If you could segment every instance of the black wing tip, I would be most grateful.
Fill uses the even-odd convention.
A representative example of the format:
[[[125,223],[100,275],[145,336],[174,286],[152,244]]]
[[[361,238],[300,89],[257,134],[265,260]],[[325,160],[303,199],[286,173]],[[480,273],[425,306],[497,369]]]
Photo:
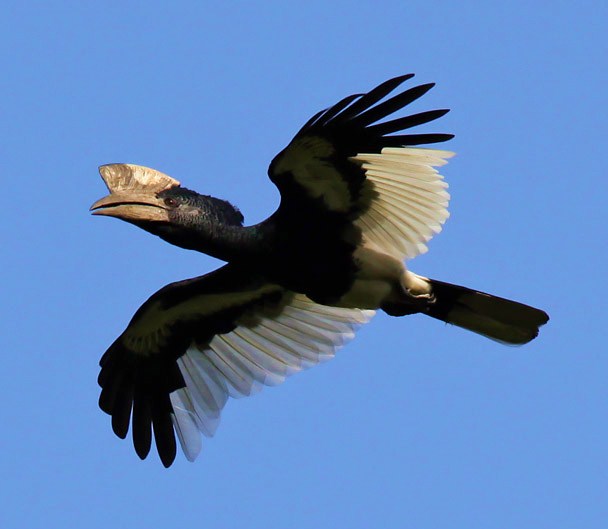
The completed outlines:
[[[435,86],[434,82],[418,85],[400,92],[386,99],[390,94],[395,92],[400,85],[414,77],[415,73],[408,73],[386,80],[365,93],[353,94],[344,98],[332,106],[313,115],[296,134],[295,138],[314,131],[318,132],[326,127],[345,126],[347,123],[363,130],[367,130],[380,120],[390,115],[421,97]],[[450,109],[441,109],[436,112],[436,119],[447,113]]]
[[[396,76],[385,81],[379,85],[378,86],[394,84],[395,88],[404,82],[409,80],[416,76],[415,75],[414,73],[406,73],[408,74],[404,74]]]
[[[133,446],[137,455],[141,460],[145,460],[148,456],[151,450],[151,430],[154,424],[154,435],[157,451],[161,462],[165,468],[169,468],[176,459],[177,451],[177,446],[170,413],[166,413],[164,417],[159,421],[156,418],[156,422],[151,421],[144,424],[133,424],[132,432]],[[112,423],[112,429],[116,436],[122,439],[126,439],[129,429],[130,420],[125,420],[125,416],[117,410],[108,411],[102,407],[103,411],[111,415]]]
[[[543,314],[544,321],[540,324],[540,326],[544,325],[550,321],[550,318],[547,312],[541,310],[541,311]]]
[[[175,460],[176,456],[176,451],[172,451],[174,452],[159,452],[159,455],[161,462],[165,468],[167,468],[171,467]]]
[[[298,137],[317,127],[322,127],[324,126],[338,115],[342,113],[345,109],[349,108],[353,102],[366,95],[362,93],[356,93],[345,97],[335,104],[320,111],[313,115],[301,128],[296,134],[294,138]]]
[[[436,83],[428,83],[412,87],[398,93],[378,103],[366,107],[363,111],[352,117],[351,124],[364,129],[373,124],[406,107],[427,93]]]
[[[366,93],[368,94],[383,87],[390,87],[389,92],[394,90],[402,84],[407,81],[413,78],[416,75],[413,73],[409,73],[407,74],[403,74],[389,79],[381,83],[370,90]]]
[[[112,417],[112,429],[116,436],[122,439],[125,439],[128,433],[129,427],[129,421],[124,421],[121,417],[117,412],[113,412]]]
[[[413,134],[389,136],[383,136],[381,139],[382,147],[412,146],[441,143],[451,140],[454,136],[453,134],[439,133],[430,133],[426,134]]]
[[[134,448],[138,456],[142,460],[146,458],[150,451],[151,447],[151,416],[150,401],[140,386],[134,395],[133,408],[132,431],[132,439]]]
[[[357,101],[342,109],[328,119],[319,120],[314,124],[322,126],[340,126],[369,133],[375,127],[383,128],[382,120],[401,110],[422,97],[435,86],[434,82],[418,85],[404,90],[396,91],[403,81],[413,78],[413,74],[407,74],[386,81],[371,90]],[[417,114],[409,118],[413,120],[418,116],[435,115],[433,119],[437,119],[449,111],[449,109],[441,109],[437,111],[429,111]],[[395,123],[406,120],[405,118],[399,118],[391,121]],[[422,123],[413,123],[405,127],[405,129]]]
[[[367,131],[374,134],[376,136],[385,136],[393,133],[398,132],[434,121],[442,117],[449,112],[449,109],[438,109],[436,110],[427,111],[387,121],[383,121],[367,127]]]
[[[163,410],[158,410],[158,414],[153,419],[154,437],[157,450],[160,460],[165,468],[170,467],[176,458],[177,448],[171,413]]]
[[[130,354],[118,340],[102,357],[102,368],[98,377],[98,382],[102,389],[98,400],[100,409],[111,416],[112,431],[121,439],[126,439],[131,425],[133,445],[137,456],[142,460],[146,459],[151,450],[152,430],[160,460],[165,468],[171,466],[176,457],[177,448],[172,417],[173,410],[170,398],[170,392],[186,385],[174,359],[162,359],[158,362],[152,362],[149,357],[145,363],[134,362]]]
[[[436,82],[428,82],[430,83],[425,83],[418,85],[415,86],[409,89],[408,92],[419,94],[416,98],[420,97],[428,92],[436,86]]]
[[[151,445],[147,446],[139,446],[134,443],[134,445],[135,451],[137,455],[141,460],[145,460],[149,454],[151,447]]]

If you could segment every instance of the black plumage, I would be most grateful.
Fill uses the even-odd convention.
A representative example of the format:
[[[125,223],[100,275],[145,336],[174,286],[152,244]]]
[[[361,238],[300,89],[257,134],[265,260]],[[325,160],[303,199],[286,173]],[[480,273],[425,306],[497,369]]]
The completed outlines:
[[[148,455],[153,437],[163,465],[170,466],[176,456],[176,433],[188,459],[194,459],[200,449],[200,434],[213,435],[228,395],[248,395],[261,385],[280,383],[286,376],[330,357],[377,308],[391,315],[424,314],[506,343],[523,344],[534,338],[548,317],[543,311],[516,302],[412,274],[402,262],[426,251],[426,243],[446,219],[448,196],[435,166],[442,165],[451,153],[412,146],[443,142],[453,136],[441,133],[404,134],[406,129],[431,122],[445,114],[447,110],[432,110],[386,120],[396,112],[423,96],[433,85],[428,83],[391,95],[413,75],[409,74],[386,81],[366,94],[351,95],[313,116],[271,163],[267,173],[282,195],[277,211],[258,225],[244,226],[242,213],[229,202],[182,188],[177,181],[152,169],[125,164],[104,165],[100,170],[111,194],[92,205],[95,214],[118,217],[180,247],[210,254],[229,263],[208,275],[167,285],[146,301],[100,361],[100,408],[111,416],[115,434],[124,439],[131,424],[136,453],[143,459]]]

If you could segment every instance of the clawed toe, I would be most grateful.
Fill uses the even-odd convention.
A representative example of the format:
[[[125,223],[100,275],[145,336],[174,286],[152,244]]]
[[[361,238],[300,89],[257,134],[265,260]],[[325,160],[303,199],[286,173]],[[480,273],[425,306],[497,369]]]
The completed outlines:
[[[404,289],[405,294],[414,302],[423,302],[426,304],[435,302],[435,295],[432,293],[416,294],[408,289]]]

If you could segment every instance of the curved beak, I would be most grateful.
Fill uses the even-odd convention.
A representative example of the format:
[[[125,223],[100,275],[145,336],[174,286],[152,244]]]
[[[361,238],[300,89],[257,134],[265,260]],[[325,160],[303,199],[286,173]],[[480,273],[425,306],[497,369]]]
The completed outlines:
[[[127,221],[146,221],[169,222],[168,211],[161,200],[157,198],[155,193],[151,193],[138,190],[133,190],[127,191],[123,190],[111,194],[95,202],[90,208],[93,215],[112,216]]]

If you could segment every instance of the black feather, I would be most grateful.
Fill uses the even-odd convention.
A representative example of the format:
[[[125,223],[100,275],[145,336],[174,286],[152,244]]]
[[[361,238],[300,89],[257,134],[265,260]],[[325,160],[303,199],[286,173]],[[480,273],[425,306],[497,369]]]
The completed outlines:
[[[357,116],[351,120],[352,126],[358,126],[362,127],[367,126],[380,120],[397,111],[421,97],[436,84],[430,82],[429,84],[419,85],[397,95]]]
[[[307,130],[316,123],[319,117],[325,113],[329,109],[323,109],[318,112],[311,117],[300,129],[296,135],[296,137],[300,135],[302,133]]]
[[[136,385],[134,397],[132,429],[133,443],[136,453],[141,459],[145,459],[149,453],[151,446],[151,440],[152,436],[151,427],[152,418],[150,398],[148,394],[150,390],[140,383]]]
[[[389,80],[381,84],[363,96],[339,115],[339,121],[344,121],[352,118],[358,115],[382,99],[405,81],[415,76],[412,74],[406,74]]]
[[[449,109],[440,109],[423,112],[381,123],[367,127],[367,132],[380,136],[407,129],[416,126],[430,122],[441,117],[449,112]]]
[[[163,394],[160,392],[156,392],[153,397],[152,406],[152,418],[155,442],[159,456],[163,465],[167,468],[172,464],[176,456],[176,443],[171,416],[172,409],[168,394]]]
[[[362,96],[362,94],[354,94],[344,98],[340,101],[331,107],[322,112],[317,122],[312,124],[311,128],[318,127],[322,127],[331,121],[353,102]]]
[[[124,377],[118,390],[116,396],[112,411],[112,427],[115,434],[119,437],[124,439],[128,433],[133,401],[133,385],[130,373]]]

